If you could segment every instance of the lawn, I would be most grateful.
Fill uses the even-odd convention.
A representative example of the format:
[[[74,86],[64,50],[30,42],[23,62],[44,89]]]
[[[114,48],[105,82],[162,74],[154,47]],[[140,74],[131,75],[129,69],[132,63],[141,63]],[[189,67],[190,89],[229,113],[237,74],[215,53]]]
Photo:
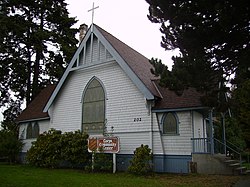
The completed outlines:
[[[181,186],[191,186],[189,187],[198,186],[196,187],[205,186],[230,186],[237,181],[241,177],[237,176],[229,176],[209,175],[187,174],[189,175],[171,174],[156,174],[152,176],[143,177],[135,176],[125,173],[118,173],[114,174],[108,173],[87,173],[79,170],[59,169],[45,169],[37,168],[21,165],[12,165],[0,164],[0,186],[3,187],[47,187],[55,187],[59,186],[68,187],[66,186],[72,187],[76,186],[77,187],[86,186],[97,187],[104,186],[102,187],[122,186],[127,187],[131,186],[142,187]]]

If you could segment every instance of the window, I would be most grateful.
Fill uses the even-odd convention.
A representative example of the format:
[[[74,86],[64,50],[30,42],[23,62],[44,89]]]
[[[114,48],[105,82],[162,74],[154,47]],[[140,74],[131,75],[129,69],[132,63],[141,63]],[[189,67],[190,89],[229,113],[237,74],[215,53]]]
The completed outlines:
[[[33,123],[29,122],[27,127],[26,134],[26,139],[37,138],[39,135],[39,126],[38,122],[35,122],[32,126],[32,124]]]
[[[31,122],[29,123],[28,124],[26,132],[26,139],[28,139],[32,138],[32,123]]]
[[[105,112],[105,95],[104,90],[102,86],[99,81],[95,78],[93,78],[89,83],[85,89],[84,95],[83,98],[83,104],[82,127],[83,131],[85,131],[90,134],[103,134],[104,132]]]
[[[33,138],[37,138],[39,135],[39,126],[38,122],[35,122],[34,126],[33,127],[32,136]]]
[[[178,124],[176,116],[174,113],[168,113],[164,115],[163,120],[163,134],[167,134],[174,135],[178,134]]]

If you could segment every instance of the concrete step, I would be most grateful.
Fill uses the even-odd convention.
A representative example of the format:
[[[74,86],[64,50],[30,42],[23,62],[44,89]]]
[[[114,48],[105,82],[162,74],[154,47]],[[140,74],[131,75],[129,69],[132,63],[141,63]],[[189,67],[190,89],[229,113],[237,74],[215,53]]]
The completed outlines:
[[[237,163],[229,164],[230,167],[234,167],[242,165],[238,162]]]
[[[239,161],[235,160],[232,160],[228,159],[230,160],[226,160],[223,162],[228,163],[235,163]]]
[[[250,170],[246,170],[241,173],[243,175],[250,175]]]

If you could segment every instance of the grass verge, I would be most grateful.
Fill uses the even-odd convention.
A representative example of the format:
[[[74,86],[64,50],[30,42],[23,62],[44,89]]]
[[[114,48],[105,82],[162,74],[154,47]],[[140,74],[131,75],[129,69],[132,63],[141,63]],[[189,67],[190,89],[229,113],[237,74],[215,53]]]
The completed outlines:
[[[241,178],[238,176],[204,175],[194,174],[183,175],[173,174],[156,174],[153,176],[144,177],[142,176],[135,176],[125,173],[118,173],[114,174],[108,173],[87,173],[79,170],[59,169],[48,169],[36,168],[28,166],[20,165],[12,165],[0,164],[0,187],[12,187],[16,186],[21,187],[34,187],[32,186],[41,187],[47,186],[50,187],[57,187],[61,186],[68,187],[79,187],[83,186],[100,187],[100,186],[107,187],[117,186],[130,187],[136,186],[137,187],[150,187],[173,186],[194,187],[198,187],[202,186],[206,187],[215,186],[230,186]]]

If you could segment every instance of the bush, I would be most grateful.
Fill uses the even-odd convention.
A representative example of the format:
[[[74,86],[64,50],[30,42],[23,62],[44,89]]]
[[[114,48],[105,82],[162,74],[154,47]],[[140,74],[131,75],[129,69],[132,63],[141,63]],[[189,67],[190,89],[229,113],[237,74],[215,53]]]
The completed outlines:
[[[40,135],[39,136],[36,141],[32,143],[32,145],[30,149],[27,153],[26,161],[30,164],[36,166],[43,167],[56,168],[64,166],[65,167],[82,167],[88,163],[90,159],[90,155],[87,149],[87,143],[88,135],[79,131],[62,133],[63,132],[53,129]]]
[[[15,132],[6,130],[1,130],[0,133],[0,158],[6,158],[10,164],[11,163],[16,162],[18,157],[19,152],[21,152],[23,145],[22,141],[18,139],[17,135]]]
[[[143,143],[140,147],[136,148],[135,152],[134,150],[134,155],[132,160],[130,161],[131,165],[128,168],[128,172],[131,173],[139,175],[143,175],[148,174],[152,172],[152,156],[151,149],[147,146],[149,145],[143,145]]]
[[[94,162],[94,171],[99,172],[111,172],[113,167],[112,154],[99,153],[95,153]]]

